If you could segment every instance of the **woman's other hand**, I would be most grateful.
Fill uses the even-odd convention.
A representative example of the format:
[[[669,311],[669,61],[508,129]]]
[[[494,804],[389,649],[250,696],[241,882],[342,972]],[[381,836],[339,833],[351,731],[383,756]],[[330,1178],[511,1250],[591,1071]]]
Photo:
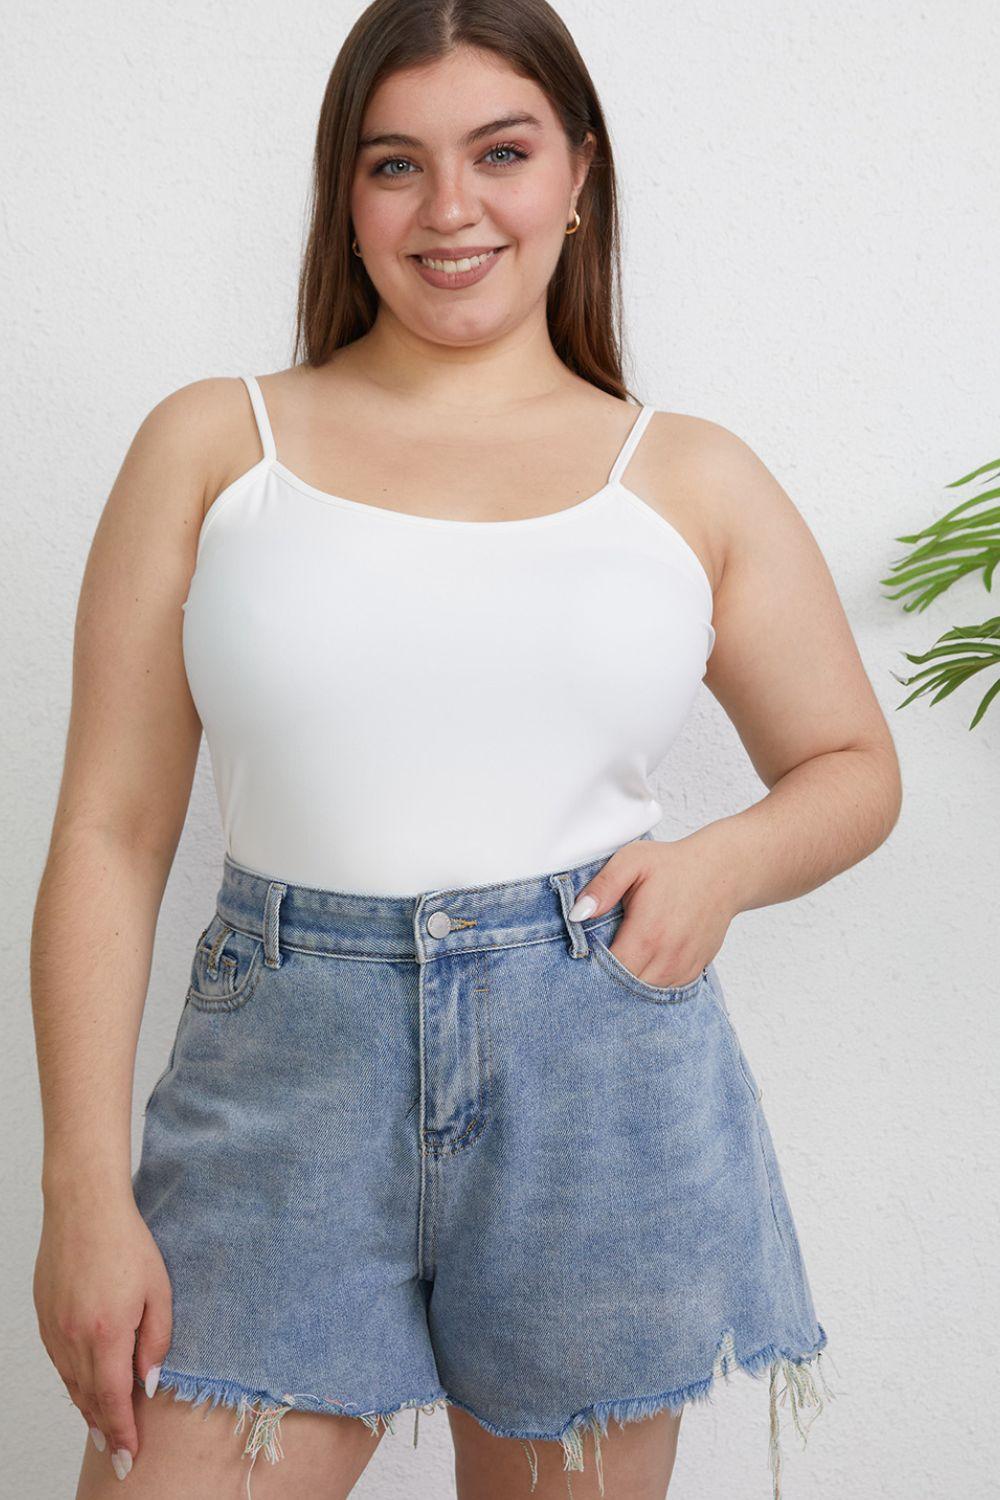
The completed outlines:
[[[84,1201],[71,1191],[46,1204],[32,1290],[42,1342],[100,1451],[107,1450],[118,1478],[126,1477],[139,1450],[132,1394],[136,1376],[151,1397],[171,1337],[172,1297],[168,1274],[158,1247],[133,1200],[116,1202]]]
[[[621,899],[626,913],[608,950],[634,975],[647,984],[666,987],[681,986],[693,981],[717,954],[736,911],[728,904],[726,879],[707,857],[695,834],[673,842],[635,840],[618,849],[580,891],[569,914],[574,921],[605,914]],[[587,897],[597,904],[584,908]]]

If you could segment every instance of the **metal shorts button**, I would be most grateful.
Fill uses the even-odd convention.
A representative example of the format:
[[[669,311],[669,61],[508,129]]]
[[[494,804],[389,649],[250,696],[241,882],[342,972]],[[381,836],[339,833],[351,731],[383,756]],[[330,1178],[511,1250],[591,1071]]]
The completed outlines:
[[[439,938],[446,936],[451,930],[451,920],[447,912],[440,910],[430,914],[426,923],[427,930],[432,937]]]

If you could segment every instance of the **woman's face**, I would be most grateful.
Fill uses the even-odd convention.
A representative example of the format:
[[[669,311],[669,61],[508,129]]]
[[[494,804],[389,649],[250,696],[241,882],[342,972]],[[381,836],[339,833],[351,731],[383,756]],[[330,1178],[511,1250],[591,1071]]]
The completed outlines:
[[[380,317],[387,311],[416,336],[454,346],[472,345],[498,338],[532,315],[545,316],[546,290],[563,247],[595,138],[588,136],[583,162],[571,156],[566,135],[544,92],[492,53],[461,47],[444,59],[390,76],[374,91],[364,115],[352,189],[351,210],[354,232],[368,273],[381,300]],[[484,267],[462,274],[422,271],[416,256],[448,257],[495,249]]]

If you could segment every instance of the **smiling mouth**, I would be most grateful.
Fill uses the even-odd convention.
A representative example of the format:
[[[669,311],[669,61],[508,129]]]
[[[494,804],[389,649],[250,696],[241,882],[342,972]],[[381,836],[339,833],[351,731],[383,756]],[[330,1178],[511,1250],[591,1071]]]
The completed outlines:
[[[461,273],[477,268],[502,252],[507,246],[499,246],[485,253],[469,256],[441,257],[426,257],[417,253],[410,257],[430,269],[453,273]]]

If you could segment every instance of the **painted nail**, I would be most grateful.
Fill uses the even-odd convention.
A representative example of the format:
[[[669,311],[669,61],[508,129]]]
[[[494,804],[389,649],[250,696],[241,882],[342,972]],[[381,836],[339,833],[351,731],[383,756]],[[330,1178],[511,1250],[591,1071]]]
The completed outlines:
[[[591,915],[596,910],[598,902],[591,894],[577,898],[568,915],[571,920],[580,921]]]
[[[152,1398],[156,1390],[162,1365],[158,1364],[149,1369],[145,1382],[145,1390],[148,1398]]]
[[[130,1451],[123,1448],[116,1451],[111,1458],[112,1465],[119,1480],[124,1480],[132,1467],[132,1457]]]
[[[106,1445],[106,1439],[102,1431],[94,1425],[90,1425],[89,1429],[91,1437],[98,1452],[104,1452]]]

